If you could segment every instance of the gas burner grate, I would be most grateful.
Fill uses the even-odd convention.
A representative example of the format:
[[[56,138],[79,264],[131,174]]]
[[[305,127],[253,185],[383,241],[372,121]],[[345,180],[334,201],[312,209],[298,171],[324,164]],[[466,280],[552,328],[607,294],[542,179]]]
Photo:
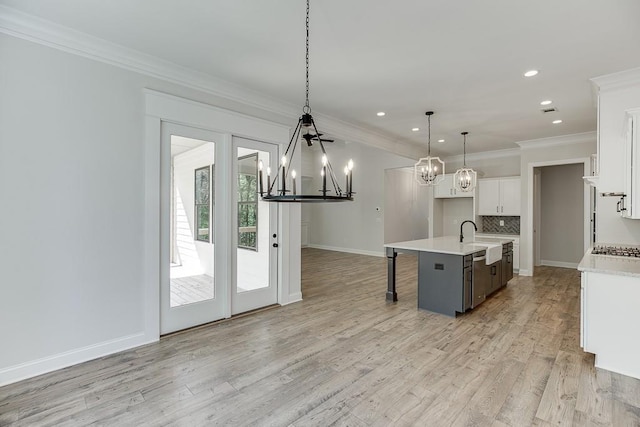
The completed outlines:
[[[640,258],[640,248],[636,247],[626,247],[604,246],[595,246],[591,253],[595,255],[604,255],[625,257]]]

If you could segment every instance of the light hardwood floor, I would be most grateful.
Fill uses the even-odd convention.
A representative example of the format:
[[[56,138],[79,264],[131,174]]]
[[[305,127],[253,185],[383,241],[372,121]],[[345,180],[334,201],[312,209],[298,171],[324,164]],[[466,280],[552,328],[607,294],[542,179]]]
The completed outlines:
[[[416,258],[400,255],[398,261],[398,304],[385,303],[386,259],[308,249],[303,253],[303,302],[269,310],[165,337],[160,342],[0,388],[0,425],[109,425],[128,426],[145,425],[368,426],[407,425],[430,426],[463,425],[491,426],[640,425],[640,381],[593,368],[593,356],[579,349],[579,273],[573,269],[539,268],[533,278],[518,277],[473,312],[454,319],[416,309]]]

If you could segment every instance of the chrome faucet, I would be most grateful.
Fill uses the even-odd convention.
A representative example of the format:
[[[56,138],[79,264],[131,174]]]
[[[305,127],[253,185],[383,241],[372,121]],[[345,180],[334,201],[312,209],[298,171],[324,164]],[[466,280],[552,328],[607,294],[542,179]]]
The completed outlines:
[[[476,223],[470,220],[466,220],[462,222],[460,226],[460,241],[462,244],[463,240],[463,226],[465,223],[469,223],[473,224],[475,230],[477,233],[477,228]]]

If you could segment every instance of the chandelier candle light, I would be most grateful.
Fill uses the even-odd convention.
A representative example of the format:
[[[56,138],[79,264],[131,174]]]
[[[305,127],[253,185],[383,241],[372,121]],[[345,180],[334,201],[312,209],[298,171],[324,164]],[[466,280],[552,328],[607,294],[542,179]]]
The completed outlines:
[[[267,166],[267,187],[265,192],[263,186],[263,164],[259,161],[259,193],[263,201],[276,202],[330,202],[353,201],[353,161],[349,160],[345,168],[346,178],[346,185],[344,190],[340,187],[324,146],[324,142],[333,142],[332,140],[322,139],[311,113],[309,99],[309,0],[307,0],[306,17],[306,99],[302,115],[299,119],[290,141],[281,160],[281,165],[272,183],[271,178],[271,169]],[[287,180],[291,165],[289,160],[293,158],[298,143],[301,139],[305,140],[308,146],[312,146],[314,142],[318,142],[322,155],[322,166],[321,170],[322,188],[319,194],[297,194],[296,177],[296,171],[291,169],[292,191],[287,190]],[[278,191],[273,188],[279,181],[281,187]]]
[[[435,113],[432,111],[427,111],[426,114],[428,118],[428,155],[424,158],[420,158],[418,162],[414,165],[414,175],[415,179],[420,185],[427,186],[433,186],[444,180],[445,168],[444,162],[438,157],[432,157],[430,154],[431,130],[431,116]]]
[[[474,190],[476,186],[477,180],[477,172],[470,168],[467,168],[466,163],[466,137],[469,133],[465,131],[460,134],[464,137],[463,144],[463,167],[457,170],[454,175],[454,186],[456,190],[463,192],[470,192]]]

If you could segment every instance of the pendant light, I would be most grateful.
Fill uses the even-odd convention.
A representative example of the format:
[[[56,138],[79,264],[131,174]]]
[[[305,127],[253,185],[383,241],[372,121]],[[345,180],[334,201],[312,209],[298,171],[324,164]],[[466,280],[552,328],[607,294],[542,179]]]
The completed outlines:
[[[302,113],[284,154],[281,159],[281,163],[272,182],[267,167],[267,188],[265,193],[261,184],[258,191],[263,201],[274,202],[330,202],[353,201],[353,161],[349,160],[344,168],[345,174],[345,188],[340,187],[324,146],[324,142],[333,142],[332,140],[322,139],[311,113],[309,101],[309,22],[310,0],[307,0],[306,19],[306,98]],[[322,184],[322,189],[318,190],[320,194],[297,194],[296,179],[296,171],[291,169],[291,162],[298,144],[302,138],[310,147],[317,141],[322,153],[320,173]],[[259,167],[259,179],[262,184],[262,167]],[[291,174],[291,186],[288,188],[289,176]]]
[[[463,167],[457,170],[454,175],[454,186],[457,191],[466,192],[470,192],[474,190],[476,186],[477,180],[477,172],[470,168],[466,168],[466,137],[469,133],[465,131],[460,134],[464,137],[463,144]]]
[[[431,133],[431,116],[435,113],[432,111],[427,111],[426,114],[428,118],[428,155],[424,158],[420,158],[418,162],[414,165],[414,175],[415,179],[420,185],[427,186],[433,186],[444,180],[445,168],[444,162],[438,157],[432,157],[430,153]]]

